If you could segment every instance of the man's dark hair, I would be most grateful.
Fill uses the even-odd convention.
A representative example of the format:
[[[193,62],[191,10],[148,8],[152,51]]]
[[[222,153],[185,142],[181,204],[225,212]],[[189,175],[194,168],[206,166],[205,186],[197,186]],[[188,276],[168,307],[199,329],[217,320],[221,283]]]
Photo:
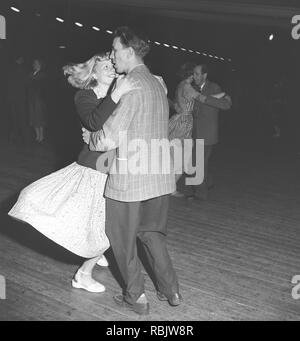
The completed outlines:
[[[115,38],[119,37],[121,42],[123,46],[127,47],[131,47],[140,58],[144,58],[148,53],[150,50],[150,43],[148,39],[142,32],[138,32],[137,30],[134,30],[126,26],[122,26],[117,28],[114,33]]]
[[[191,76],[192,76],[194,72],[194,68],[195,68],[197,64],[193,62],[187,62],[182,65],[181,65],[180,69],[177,73],[178,77],[182,80],[186,79]]]

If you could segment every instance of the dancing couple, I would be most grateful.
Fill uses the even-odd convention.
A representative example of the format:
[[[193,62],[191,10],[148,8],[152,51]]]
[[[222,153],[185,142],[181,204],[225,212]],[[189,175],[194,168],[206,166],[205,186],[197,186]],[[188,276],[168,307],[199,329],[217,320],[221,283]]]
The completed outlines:
[[[193,113],[195,102],[201,103],[204,107],[207,103],[203,103],[203,94],[195,89],[195,71],[198,67],[196,63],[187,62],[182,65],[177,75],[179,76],[180,80],[175,92],[174,106],[175,114],[170,118],[169,125],[169,139],[180,147],[184,144],[184,140],[192,139],[192,135],[194,123]],[[225,92],[220,92],[219,87],[215,87],[210,90],[209,96],[211,101],[219,100],[224,102],[225,100],[226,105],[230,107],[231,99]],[[194,151],[184,151],[188,155],[183,155],[181,159],[188,160],[187,165],[188,174],[192,174],[192,152],[196,153],[195,144],[193,150]],[[174,170],[176,175],[176,181],[177,183],[182,175],[181,164],[178,168]],[[176,191],[171,194],[176,197],[184,197],[184,194],[176,190]],[[173,159],[176,158],[174,154]],[[204,162],[205,166],[206,168],[206,162]],[[203,88],[204,83],[202,85]],[[215,102],[213,102],[214,106]]]
[[[22,191],[16,204],[9,213],[13,217],[28,223],[49,238],[74,253],[87,259],[76,273],[72,281],[73,287],[97,293],[105,291],[104,286],[93,279],[92,272],[96,264],[108,265],[103,253],[111,246],[125,284],[122,295],[115,296],[114,300],[118,305],[127,307],[139,314],[149,314],[149,303],[145,293],[144,280],[140,261],[137,255],[137,237],[142,243],[154,274],[158,300],[166,301],[173,306],[179,305],[182,300],[179,290],[178,281],[166,245],[169,194],[175,191],[175,174],[166,174],[162,171],[155,174],[134,174],[129,171],[125,174],[116,172],[109,173],[109,169],[124,168],[125,159],[119,157],[118,152],[133,140],[142,139],[150,144],[152,139],[168,139],[169,106],[164,87],[158,79],[150,73],[143,60],[150,49],[149,42],[144,36],[127,27],[121,27],[115,31],[111,55],[99,54],[82,64],[64,66],[64,71],[73,86],[80,89],[75,96],[75,104],[83,129],[84,146],[76,162],[35,182]],[[157,157],[155,169],[162,169],[162,160]],[[127,141],[118,139],[122,132],[127,134]],[[127,75],[124,77],[116,77],[116,73]],[[149,154],[149,164],[153,161]]]

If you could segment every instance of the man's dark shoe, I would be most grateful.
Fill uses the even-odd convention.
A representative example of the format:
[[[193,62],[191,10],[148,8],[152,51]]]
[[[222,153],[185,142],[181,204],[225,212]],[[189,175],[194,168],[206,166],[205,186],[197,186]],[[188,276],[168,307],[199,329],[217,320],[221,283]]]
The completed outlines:
[[[195,200],[204,201],[206,201],[208,198],[208,192],[206,191],[201,191],[203,192],[198,192],[195,196]]]
[[[157,296],[160,301],[168,301],[168,303],[172,306],[177,306],[181,304],[183,300],[183,299],[180,293],[176,293],[169,297],[166,296],[160,292],[157,292]]]
[[[202,193],[198,194],[195,194],[187,196],[188,201],[189,200],[202,201],[206,201],[208,198],[208,194],[206,193]]]
[[[123,295],[117,295],[113,297],[116,304],[123,307],[126,307],[132,310],[136,313],[142,315],[148,315],[150,311],[150,307],[149,303],[138,303],[136,302],[132,304],[127,302],[124,297]]]
[[[181,198],[185,196],[184,194],[176,190],[176,192],[175,190],[172,194],[171,192],[171,196],[179,198]]]

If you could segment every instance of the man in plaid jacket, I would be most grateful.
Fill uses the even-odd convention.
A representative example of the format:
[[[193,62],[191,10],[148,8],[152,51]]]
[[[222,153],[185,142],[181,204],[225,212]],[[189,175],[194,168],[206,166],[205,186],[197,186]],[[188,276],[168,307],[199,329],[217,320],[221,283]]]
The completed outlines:
[[[117,304],[129,307],[138,314],[149,314],[149,305],[144,288],[144,281],[140,262],[137,255],[137,247],[136,242],[137,236],[142,243],[156,279],[157,295],[158,299],[168,301],[171,306],[179,305],[182,299],[179,293],[178,281],[169,255],[166,247],[167,223],[169,194],[175,191],[175,177],[170,168],[170,147],[159,149],[154,147],[158,141],[168,142],[168,132],[169,108],[165,90],[159,80],[152,75],[144,64],[143,59],[150,49],[148,40],[127,27],[120,27],[115,33],[111,57],[118,73],[124,73],[136,83],[138,88],[123,96],[118,107],[106,122],[102,130],[95,133],[91,133],[89,146],[91,150],[103,150],[117,149],[117,154],[110,172],[105,192],[106,200],[106,231],[122,275],[125,282],[125,289],[123,294],[114,297]]]

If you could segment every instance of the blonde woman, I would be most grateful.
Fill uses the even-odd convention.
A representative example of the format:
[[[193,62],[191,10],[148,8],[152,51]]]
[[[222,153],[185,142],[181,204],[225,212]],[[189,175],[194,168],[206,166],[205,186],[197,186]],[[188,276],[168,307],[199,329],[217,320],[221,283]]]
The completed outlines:
[[[85,144],[77,161],[66,167],[39,180],[24,189],[20,194],[18,201],[9,213],[10,216],[28,223],[40,232],[61,246],[78,255],[87,259],[77,271],[72,281],[73,287],[96,293],[102,292],[106,289],[102,284],[93,279],[92,272],[96,264],[107,266],[107,262],[103,254],[110,246],[105,231],[105,201],[103,194],[107,177],[106,173],[113,156],[114,151],[106,153],[91,152]],[[80,89],[75,96],[76,107],[82,126],[91,131],[98,131],[117,106],[122,95],[136,88],[132,81],[126,77],[118,81],[114,89],[108,96],[107,93],[116,75],[112,64],[107,53],[101,53],[84,63],[75,65],[68,65],[63,68],[65,75],[68,75],[68,80],[71,85]]]

